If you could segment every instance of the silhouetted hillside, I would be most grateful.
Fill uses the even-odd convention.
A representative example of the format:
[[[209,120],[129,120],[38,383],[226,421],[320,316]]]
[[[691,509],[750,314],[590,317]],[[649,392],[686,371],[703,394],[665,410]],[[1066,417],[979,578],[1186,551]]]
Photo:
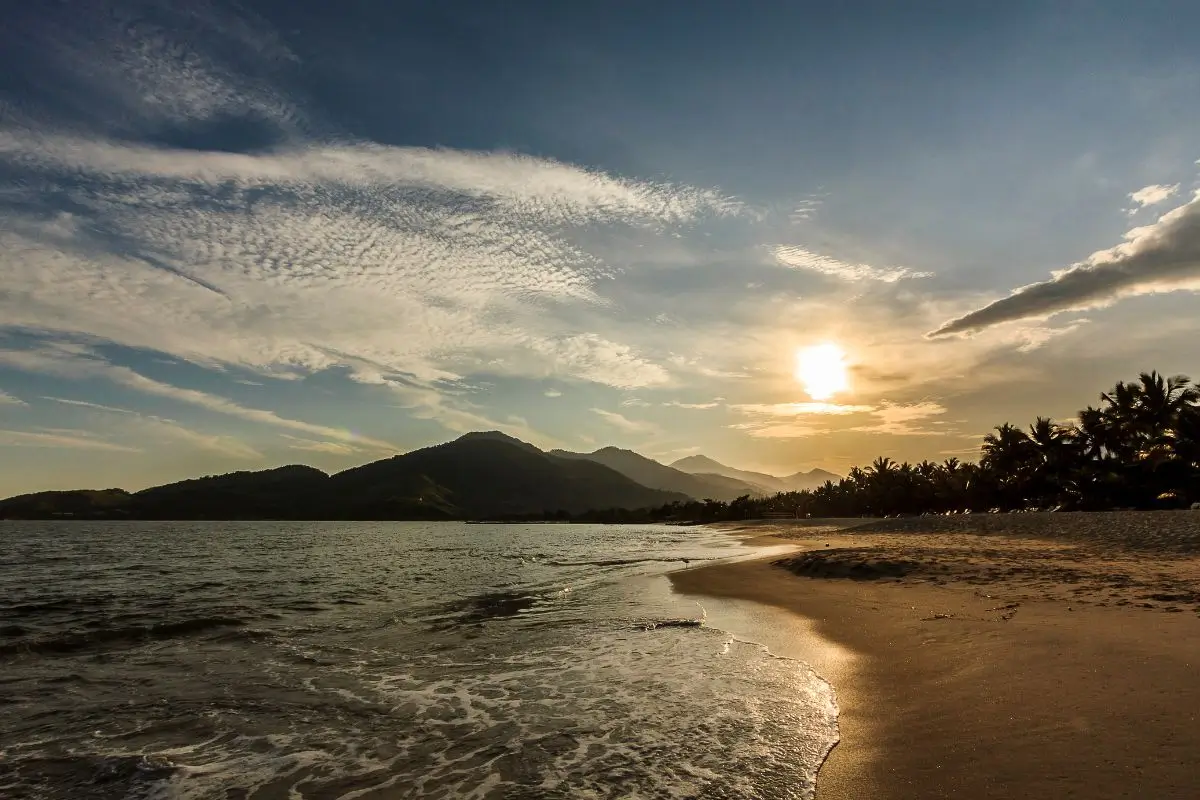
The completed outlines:
[[[822,485],[827,481],[837,482],[842,476],[820,469],[814,469],[808,472],[800,472],[784,477],[732,468],[703,455],[696,455],[680,459],[670,464],[672,468],[691,474],[714,474],[762,487],[762,493],[766,493],[809,490]]]
[[[113,518],[129,518],[132,495],[121,489],[49,491],[14,496],[0,501],[0,519],[44,519],[64,517],[75,517],[92,519]]]
[[[838,482],[843,476],[824,470],[816,468],[807,472],[798,472],[780,479],[783,483],[786,491],[802,491],[814,489],[828,482]]]
[[[391,518],[402,509],[411,514],[431,506],[451,517],[472,518],[535,514],[562,510],[572,514],[595,509],[645,507],[687,498],[683,495],[650,489],[599,463],[553,457],[527,444],[498,433],[468,434],[454,441],[358,467],[333,476],[331,483],[339,498],[337,507],[355,518]]]
[[[188,480],[142,490],[132,496],[131,513],[142,519],[271,519],[304,518],[320,511],[323,499],[327,493],[328,476],[322,471],[304,465],[291,465],[262,471],[243,471]]]
[[[781,487],[781,480],[776,476],[731,468],[706,456],[700,455],[695,455],[679,459],[671,464],[672,468],[691,474],[714,474],[719,475],[762,487],[767,491],[779,491]]]
[[[649,488],[682,493],[694,499],[704,499],[731,500],[742,495],[763,493],[761,487],[718,475],[691,474],[662,464],[633,451],[612,447],[606,447],[590,453],[578,453],[561,450],[550,451],[550,455],[565,459],[586,460],[602,464]]]
[[[707,484],[713,487],[713,491],[721,494],[708,495],[718,500],[722,495],[728,495],[734,498],[746,495],[755,496],[762,496],[774,493],[776,490],[754,483],[749,483],[745,481],[715,473],[694,473],[694,477],[701,479]]]
[[[0,501],[0,518],[25,519],[73,518],[176,519],[465,519],[550,516],[561,512],[572,515],[595,510],[647,508],[690,499],[686,494],[651,489],[600,463],[552,456],[529,444],[496,432],[469,433],[454,441],[375,462],[330,476],[312,467],[296,466],[204,477],[146,489],[130,495],[122,490],[53,492],[25,495]]]

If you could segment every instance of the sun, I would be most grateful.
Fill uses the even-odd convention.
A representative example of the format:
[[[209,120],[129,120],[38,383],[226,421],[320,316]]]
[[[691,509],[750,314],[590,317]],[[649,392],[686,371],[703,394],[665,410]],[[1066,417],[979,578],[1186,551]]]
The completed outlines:
[[[795,376],[813,400],[824,401],[848,389],[847,370],[844,351],[836,344],[827,342],[801,349],[796,353],[796,367]]]

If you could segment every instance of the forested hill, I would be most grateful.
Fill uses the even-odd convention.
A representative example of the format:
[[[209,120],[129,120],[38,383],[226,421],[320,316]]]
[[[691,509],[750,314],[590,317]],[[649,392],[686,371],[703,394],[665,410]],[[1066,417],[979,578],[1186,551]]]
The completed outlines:
[[[122,490],[47,492],[18,496],[0,502],[0,519],[78,518],[93,519],[471,519],[523,516],[568,516],[601,509],[651,507],[690,499],[684,494],[648,488],[610,468],[592,461],[556,457],[518,440],[495,432],[467,434],[453,441],[329,475],[310,467],[298,466],[197,478],[131,493]]]

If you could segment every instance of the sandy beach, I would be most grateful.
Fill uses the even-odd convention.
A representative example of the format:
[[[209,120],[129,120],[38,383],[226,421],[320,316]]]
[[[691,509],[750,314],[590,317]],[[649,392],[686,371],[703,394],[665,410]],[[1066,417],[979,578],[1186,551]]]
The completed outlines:
[[[926,798],[1196,798],[1200,790],[1200,512],[1117,512],[1113,513],[982,515],[885,520],[840,530],[819,520],[747,525],[731,532],[760,544],[795,543],[797,553],[685,570],[671,576],[676,591],[684,594],[755,601],[799,614],[796,627],[775,629],[766,643],[778,654],[803,658],[836,687],[842,740],[819,773],[818,800]]]

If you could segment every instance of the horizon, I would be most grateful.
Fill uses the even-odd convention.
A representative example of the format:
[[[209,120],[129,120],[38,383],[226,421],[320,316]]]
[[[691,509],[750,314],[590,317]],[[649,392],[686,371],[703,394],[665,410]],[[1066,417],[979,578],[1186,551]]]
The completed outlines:
[[[1117,4],[940,4],[909,10],[878,2],[780,5],[751,11],[689,3],[686,26],[668,7],[360,3],[352,15],[310,2],[223,3],[107,2],[71,9],[1,0],[7,21],[0,42],[0,497],[100,483],[128,488],[299,463],[334,472],[478,431],[497,430],[546,450],[628,449],[667,464],[698,453],[743,470],[782,476],[818,468],[840,475],[881,455],[900,461],[974,458],[992,426],[1047,416],[1066,422],[1107,388],[1144,370],[1198,376],[1196,291],[1200,286],[1200,145],[1185,132],[1200,130],[1200,59],[1191,37],[1200,8],[1180,1],[1142,4],[1136,17]]]
[[[260,472],[296,468],[316,469],[327,476],[350,470],[381,460],[407,455],[415,450],[382,456],[378,459],[351,464],[330,471],[301,461],[296,461],[253,469],[232,470],[221,473],[194,474],[165,483],[128,486],[113,485],[105,486],[75,486],[64,489],[40,489],[13,495],[0,495],[0,500],[11,499],[24,495],[58,491],[107,491],[118,490],[135,493],[144,489],[156,488],[171,483],[215,477],[241,472]],[[556,451],[574,455],[594,455],[605,450],[615,450],[629,453],[654,461],[662,466],[677,470],[686,474],[693,474],[680,469],[674,464],[689,458],[703,458],[722,468],[740,472],[755,472],[709,458],[703,454],[696,454],[668,463],[657,460],[631,449],[607,445],[588,452],[566,451],[562,449],[539,450],[542,454],[553,456]],[[521,445],[531,444],[497,431],[469,431],[455,438],[428,446],[433,447],[451,443],[470,436],[501,434]],[[781,475],[762,473],[768,477],[783,479],[825,471],[817,468]],[[835,473],[829,473],[839,478],[844,477]]]

